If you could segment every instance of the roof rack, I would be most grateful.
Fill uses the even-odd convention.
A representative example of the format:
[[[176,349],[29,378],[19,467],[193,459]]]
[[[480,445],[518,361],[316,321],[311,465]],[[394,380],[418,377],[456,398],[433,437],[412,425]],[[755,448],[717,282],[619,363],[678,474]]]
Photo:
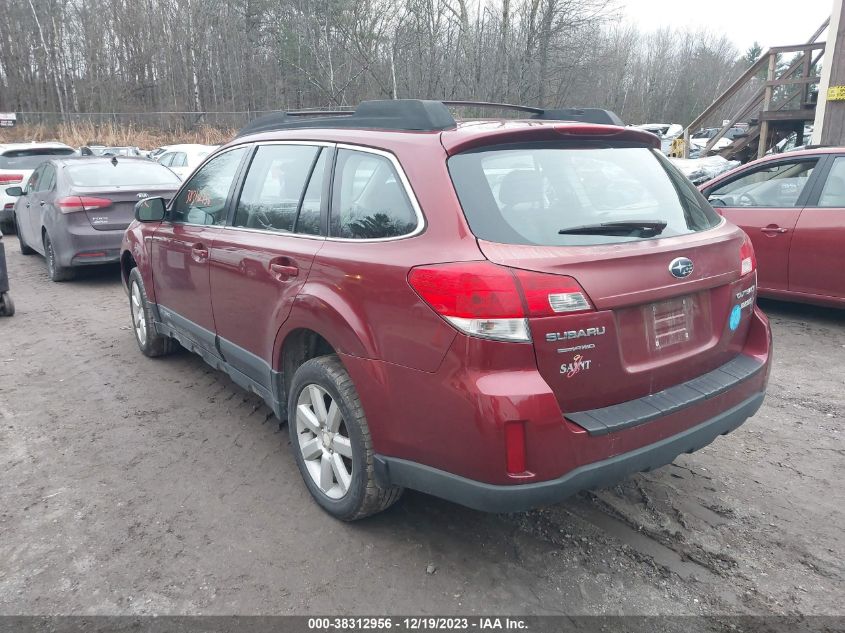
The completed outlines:
[[[531,114],[530,119],[576,121],[600,124],[623,125],[621,119],[613,112],[595,108],[545,109],[534,107],[499,103],[466,101],[446,101],[402,99],[363,101],[353,110],[275,112],[263,116],[249,123],[238,132],[237,137],[264,132],[288,129],[317,128],[364,128],[394,131],[439,131],[454,128],[457,124],[448,107],[463,107],[508,109]]]

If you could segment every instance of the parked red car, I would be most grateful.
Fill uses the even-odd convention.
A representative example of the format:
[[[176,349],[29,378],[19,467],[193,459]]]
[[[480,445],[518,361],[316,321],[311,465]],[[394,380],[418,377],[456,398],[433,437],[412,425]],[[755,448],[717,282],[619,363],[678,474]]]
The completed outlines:
[[[845,147],[804,150],[770,156],[747,164],[720,176],[700,186],[702,192],[719,212],[749,235],[754,246],[759,266],[758,275],[759,295],[835,307],[845,307],[845,196]]]
[[[755,307],[756,267],[752,245],[738,228],[717,215],[695,188],[660,154],[655,135],[619,126],[616,116],[597,110],[545,111],[528,107],[526,120],[455,121],[445,103],[429,101],[363,102],[353,114],[307,118],[281,114],[260,119],[204,161],[168,205],[156,197],[140,202],[123,244],[122,267],[138,346],[148,356],[166,355],[179,342],[264,399],[280,419],[288,420],[293,451],[306,484],[318,503],[337,518],[356,519],[387,508],[407,486],[486,511],[517,511],[557,501],[582,489],[612,484],[631,473],[658,467],[731,431],[756,412],[764,397],[770,365],[770,332],[765,316]]]

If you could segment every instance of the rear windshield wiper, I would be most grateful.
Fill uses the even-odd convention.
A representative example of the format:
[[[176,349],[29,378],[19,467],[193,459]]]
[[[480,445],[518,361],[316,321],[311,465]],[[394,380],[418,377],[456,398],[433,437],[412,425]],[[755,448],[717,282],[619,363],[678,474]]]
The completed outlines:
[[[642,237],[659,235],[667,226],[667,222],[660,220],[631,220],[627,221],[622,221],[592,224],[577,226],[559,230],[557,234],[578,235],[603,235],[636,236]]]

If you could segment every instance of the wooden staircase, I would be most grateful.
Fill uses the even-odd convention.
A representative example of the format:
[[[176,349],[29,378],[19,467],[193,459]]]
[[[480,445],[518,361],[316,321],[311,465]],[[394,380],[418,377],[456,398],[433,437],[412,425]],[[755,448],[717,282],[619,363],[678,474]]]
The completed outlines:
[[[804,143],[803,135],[804,125],[815,118],[815,101],[811,86],[819,83],[820,77],[810,74],[825,51],[825,43],[816,41],[828,25],[828,18],[807,42],[802,44],[770,48],[710,105],[684,129],[682,142],[673,147],[673,154],[689,157],[690,136],[711,118],[727,111],[733,112],[730,118],[724,117],[724,123],[701,152],[701,156],[717,154],[729,159],[747,160],[764,156],[769,149],[792,132],[797,132],[799,145]],[[737,138],[728,146],[717,150],[713,147],[736,123],[748,123],[747,132]],[[778,55],[800,52],[787,67],[778,69]],[[740,106],[731,108],[731,101],[743,94],[749,95]],[[766,70],[765,82],[757,79]]]

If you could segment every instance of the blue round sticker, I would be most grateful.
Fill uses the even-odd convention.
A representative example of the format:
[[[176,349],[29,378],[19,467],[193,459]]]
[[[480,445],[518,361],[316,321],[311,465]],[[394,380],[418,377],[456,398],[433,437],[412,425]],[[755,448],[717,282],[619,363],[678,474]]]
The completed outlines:
[[[741,318],[741,308],[739,305],[735,305],[732,310],[730,314],[729,322],[729,326],[731,331],[735,331],[739,326]]]

